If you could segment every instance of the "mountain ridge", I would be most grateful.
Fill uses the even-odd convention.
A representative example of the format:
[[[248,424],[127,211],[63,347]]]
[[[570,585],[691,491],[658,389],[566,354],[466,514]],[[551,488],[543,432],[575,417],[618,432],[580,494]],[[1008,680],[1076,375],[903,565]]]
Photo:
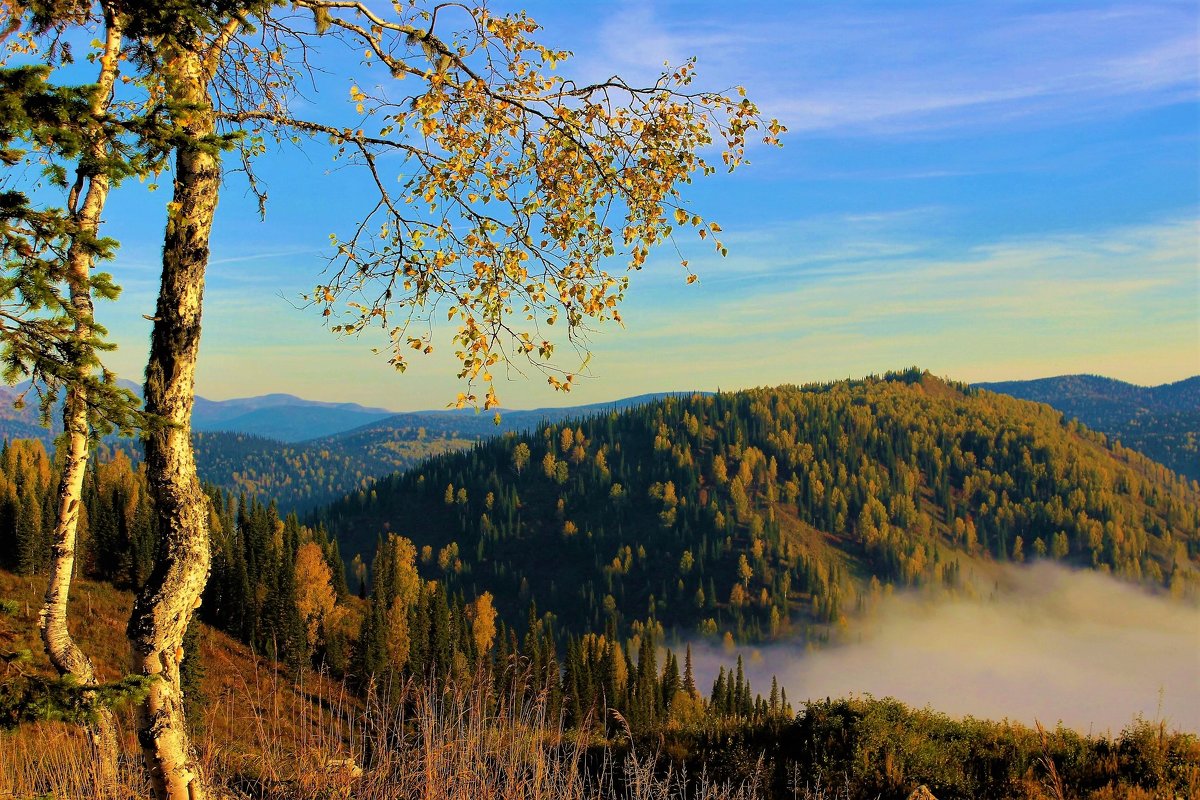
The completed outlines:
[[[402,412],[350,402],[311,400],[293,394],[279,392],[216,401],[196,394],[192,420],[193,431],[208,433],[235,433],[265,438],[288,444],[314,443],[341,434],[355,434],[373,428],[389,431],[423,427],[432,432],[482,436],[533,426],[544,419],[553,420],[638,404],[679,392],[657,392],[575,406],[498,409],[494,412],[482,413],[472,409],[430,409]],[[30,393],[31,384],[27,381],[13,386],[0,386],[0,438],[40,438],[49,445],[58,431],[58,411],[52,412],[50,429],[40,425],[40,408],[36,396],[27,396],[21,408],[14,407],[17,396]],[[142,385],[120,378],[117,384],[141,397]],[[493,422],[496,413],[500,415],[500,424]]]
[[[686,397],[693,393],[646,393],[617,400],[575,406],[501,410],[499,426],[491,413],[449,409],[394,413],[355,404],[305,400],[283,393],[218,401],[198,397],[195,427],[198,465],[203,479],[239,492],[275,499],[283,510],[305,511],[363,488],[387,474],[410,467],[424,457],[471,446],[491,436],[531,429],[538,424],[632,407],[669,396]],[[1087,375],[1037,379],[1033,381],[976,384],[980,388],[1045,403],[1130,448],[1140,451],[1190,479],[1200,479],[1200,376],[1155,387],[1140,387],[1113,379]],[[18,411],[11,408],[19,387],[0,387],[0,436],[7,438],[39,438],[49,446],[53,433],[38,424],[38,409],[30,404]],[[140,447],[128,438],[112,444],[137,459]],[[131,382],[121,382],[126,388],[139,389]],[[1079,396],[1093,399],[1083,402],[1070,399]]]
[[[1096,375],[1077,374],[1022,381],[975,383],[977,387],[1048,405],[1098,431],[1194,480],[1200,480],[1200,375],[1169,383],[1146,387]]]

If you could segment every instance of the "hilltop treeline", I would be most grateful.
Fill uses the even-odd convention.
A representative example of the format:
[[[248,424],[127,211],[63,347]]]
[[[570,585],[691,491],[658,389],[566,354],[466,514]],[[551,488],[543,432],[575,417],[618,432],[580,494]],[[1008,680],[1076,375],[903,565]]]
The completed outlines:
[[[313,516],[341,542],[343,553],[370,553],[375,537],[392,530],[416,541],[423,565],[454,589],[493,592],[507,617],[534,603],[556,614],[564,628],[580,633],[651,617],[669,628],[752,640],[798,631],[815,637],[890,586],[957,585],[971,560],[1021,561],[1045,557],[1184,593],[1196,592],[1200,534],[1200,494],[1196,485],[1041,406],[948,383],[914,370],[863,381],[664,399],[622,412],[542,427],[534,433],[496,438],[465,452],[442,455],[349,496]]]

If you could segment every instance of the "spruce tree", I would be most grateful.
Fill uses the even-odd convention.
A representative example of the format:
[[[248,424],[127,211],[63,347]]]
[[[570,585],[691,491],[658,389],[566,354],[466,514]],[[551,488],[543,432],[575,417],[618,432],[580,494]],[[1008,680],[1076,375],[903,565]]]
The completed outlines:
[[[710,707],[716,712],[718,716],[723,716],[729,714],[728,699],[728,694],[726,685],[727,680],[724,666],[720,666],[718,675],[714,682],[710,699]]]
[[[683,688],[692,698],[698,698],[699,695],[695,681],[693,672],[691,647],[689,642],[686,647],[685,656],[685,667],[683,677]]]
[[[664,666],[661,682],[661,698],[660,711],[664,718],[669,711],[676,694],[680,690],[681,682],[677,659],[672,652],[668,651],[667,657]]]
[[[46,542],[44,538],[43,527],[42,499],[36,492],[36,487],[27,482],[19,500],[16,532],[17,552],[17,572],[24,575],[33,575],[40,571],[45,561]]]

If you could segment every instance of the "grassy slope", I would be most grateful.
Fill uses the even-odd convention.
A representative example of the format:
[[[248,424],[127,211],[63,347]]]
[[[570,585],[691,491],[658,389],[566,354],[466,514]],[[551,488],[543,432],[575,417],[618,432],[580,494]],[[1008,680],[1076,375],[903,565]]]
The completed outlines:
[[[201,708],[196,740],[209,771],[232,779],[237,785],[283,781],[327,759],[348,754],[351,742],[342,733],[361,706],[341,685],[308,673],[299,686],[285,672],[222,632],[203,626],[199,637],[203,668]],[[0,734],[0,751],[10,754],[0,760],[0,798],[32,784],[41,791],[66,790],[54,781],[86,773],[88,759],[77,730],[58,724],[38,724],[12,734]],[[119,677],[129,656],[124,631],[133,596],[103,583],[77,579],[73,593],[71,628],[83,650],[92,658],[102,681]],[[15,616],[0,615],[0,651],[29,651],[30,657],[20,668],[46,675],[53,674],[37,633],[37,616],[45,586],[43,578],[27,578],[0,571],[0,598],[17,602],[19,609]],[[136,753],[129,708],[121,712],[125,754]],[[129,758],[131,789],[138,792],[136,759]]]
[[[656,772],[656,759],[621,754],[602,744],[587,751],[592,772],[579,769],[585,751],[565,738],[559,721],[548,716],[543,697],[512,703],[491,695],[490,680],[452,689],[379,686],[365,704],[342,686],[306,672],[298,682],[223,633],[204,627],[200,637],[205,673],[202,683],[201,721],[193,737],[204,768],[221,799],[322,800],[353,797],[359,800],[483,800],[595,800],[620,797],[624,800],[673,800],[683,795],[685,780],[707,800],[752,800],[761,796],[752,785],[720,785],[708,778]],[[56,723],[38,723],[0,734],[0,800],[150,797],[137,752],[128,708],[119,713],[122,732],[121,784],[114,795],[101,790],[81,728]],[[77,580],[71,625],[83,649],[94,657],[102,679],[116,678],[125,653],[123,629],[133,596],[103,584]],[[24,578],[0,570],[0,598],[18,603],[17,615],[0,615],[0,652],[27,649],[32,655],[22,668],[45,674],[51,673],[34,628],[45,580]],[[355,765],[370,762],[365,774],[346,766],[348,756]],[[387,748],[369,747],[368,740],[387,742]]]

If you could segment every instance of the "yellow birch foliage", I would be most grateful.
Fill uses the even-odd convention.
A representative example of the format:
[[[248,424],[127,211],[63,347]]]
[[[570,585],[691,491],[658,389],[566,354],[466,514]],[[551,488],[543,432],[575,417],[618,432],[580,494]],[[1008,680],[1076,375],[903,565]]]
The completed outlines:
[[[336,621],[336,597],[332,584],[332,573],[319,546],[311,541],[300,547],[296,555],[295,568],[296,601],[299,614],[305,625],[307,646],[311,654],[321,642],[321,632],[332,627]]]
[[[252,129],[328,136],[340,156],[366,167],[376,188],[372,210],[348,236],[332,236],[336,266],[309,297],[328,317],[339,311],[333,331],[352,334],[377,325],[387,334],[391,364],[404,371],[409,355],[433,352],[435,319],[456,325],[451,341],[465,387],[456,404],[495,407],[494,369],[523,362],[543,372],[552,388],[568,391],[588,360],[584,337],[591,323],[622,320],[618,309],[630,281],[625,271],[645,267],[651,248],[686,230],[724,256],[720,226],[692,210],[680,191],[696,177],[740,167],[753,140],[776,146],[785,127],[764,117],[739,86],[722,93],[693,88],[695,60],[665,67],[656,80],[633,85],[616,75],[591,84],[566,76],[571,54],[536,41],[540,26],[522,12],[500,16],[481,5],[397,3],[385,14],[360,1],[297,0],[296,6],[312,12],[326,38],[358,46],[366,59],[364,73],[352,81],[348,96],[362,127],[340,128],[288,118],[286,105],[272,107],[269,81],[260,104],[226,116]],[[584,353],[578,368],[557,367],[553,356],[563,337]],[[300,62],[281,72],[287,84],[307,66]],[[679,260],[688,284],[696,279],[685,260]],[[247,71],[244,60],[229,68]],[[279,63],[293,56],[284,48]]]
[[[481,656],[490,651],[496,635],[496,623],[497,613],[493,601],[492,593],[484,591],[471,605],[470,610],[472,634],[477,653]]]

